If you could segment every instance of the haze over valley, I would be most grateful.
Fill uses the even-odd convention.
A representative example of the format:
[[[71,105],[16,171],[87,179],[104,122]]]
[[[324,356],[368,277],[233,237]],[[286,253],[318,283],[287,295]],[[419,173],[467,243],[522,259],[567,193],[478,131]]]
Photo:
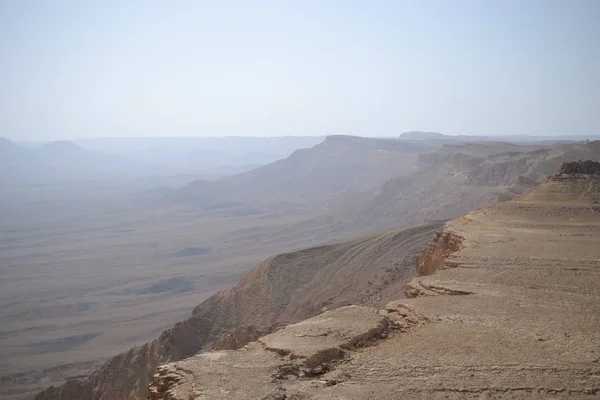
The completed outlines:
[[[2,371],[5,395],[16,398],[75,376],[85,376],[109,356],[158,337],[161,332],[188,315],[190,310],[210,295],[234,285],[256,262],[283,251],[343,240],[401,226],[456,217],[468,211],[519,195],[540,183],[564,161],[599,158],[600,142],[574,142],[549,145],[544,142],[463,141],[448,136],[438,139],[366,138],[338,135],[324,138],[254,139],[283,154],[293,146],[317,141],[316,146],[298,149],[276,161],[232,175],[224,171],[222,178],[202,179],[187,181],[179,175],[157,176],[146,170],[146,177],[134,174],[110,175],[119,164],[97,162],[115,159],[132,166],[136,162],[117,152],[104,153],[64,141],[26,148],[5,140],[3,150],[15,177],[22,165],[29,167],[27,178],[3,182],[2,253]],[[92,168],[100,178],[83,182],[76,174]],[[412,274],[409,262],[395,279],[405,279]],[[381,277],[381,290],[391,293],[390,278]],[[38,161],[27,165],[19,156]],[[57,180],[47,173],[56,167]]]
[[[0,0],[0,398],[10,400],[146,400],[529,399],[595,399],[600,393],[600,283],[599,241],[600,163],[600,27],[600,2],[591,0],[387,1],[180,1]]]

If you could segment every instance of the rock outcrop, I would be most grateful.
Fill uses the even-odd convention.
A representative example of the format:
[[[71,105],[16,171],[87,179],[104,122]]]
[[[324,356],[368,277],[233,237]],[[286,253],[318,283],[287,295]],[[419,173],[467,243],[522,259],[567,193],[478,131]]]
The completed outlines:
[[[589,161],[569,162],[563,163],[559,169],[559,171],[548,178],[545,184],[530,192],[522,196],[519,200],[533,202],[551,202],[567,204],[570,203],[580,203],[589,204],[594,207],[600,202],[600,162]]]
[[[400,314],[393,303],[389,311],[355,306],[343,307],[286,327],[238,350],[202,353],[182,361],[160,366],[149,386],[148,399],[155,400],[164,399],[181,400],[193,398],[220,399],[280,399],[295,398],[312,387],[331,387],[343,382],[349,378],[335,373],[338,365],[355,356],[362,349],[374,345],[388,337],[391,331],[406,332],[409,327],[414,327],[418,322]]]
[[[434,273],[440,269],[449,266],[456,266],[453,264],[448,261],[448,257],[453,253],[457,251],[461,248],[464,238],[454,233],[447,230],[439,230],[435,236],[420,253],[417,260],[417,270],[420,275],[429,275]]]
[[[578,174],[595,175],[600,175],[600,162],[589,160],[586,161],[566,162],[562,164],[557,173],[553,177],[563,177],[566,175]]]

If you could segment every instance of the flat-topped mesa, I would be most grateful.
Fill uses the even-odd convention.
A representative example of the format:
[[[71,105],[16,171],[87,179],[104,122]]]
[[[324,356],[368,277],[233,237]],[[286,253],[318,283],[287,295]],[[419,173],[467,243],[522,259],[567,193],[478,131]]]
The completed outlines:
[[[594,175],[600,175],[600,162],[589,160],[586,161],[563,162],[558,171],[552,178],[566,178],[565,174],[566,175],[570,176],[575,174]]]

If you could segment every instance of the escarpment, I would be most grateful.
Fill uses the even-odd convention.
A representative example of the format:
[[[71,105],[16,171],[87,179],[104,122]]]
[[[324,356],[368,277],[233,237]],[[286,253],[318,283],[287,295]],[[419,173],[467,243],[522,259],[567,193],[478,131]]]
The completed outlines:
[[[436,222],[397,229],[348,241],[293,251],[274,256],[259,264],[233,288],[216,294],[194,309],[190,318],[176,324],[153,341],[134,348],[111,359],[85,379],[71,380],[59,387],[50,387],[38,395],[36,399],[87,400],[146,399],[147,387],[159,365],[193,356],[203,350],[237,349],[286,325],[312,317],[327,309],[332,309],[354,304],[370,306],[381,305],[402,295],[404,282],[415,274],[414,259],[441,224]]]
[[[153,399],[228,398],[360,399],[389,397],[390,392],[399,398],[594,398],[600,391],[600,370],[597,351],[600,340],[600,245],[600,215],[595,204],[600,193],[595,166],[586,167],[582,164],[568,167],[521,197],[472,212],[442,225],[428,224],[366,237],[347,242],[284,253],[260,264],[235,287],[212,297],[194,310],[192,317],[162,334],[160,338],[116,357],[86,379],[68,382],[60,388],[49,388],[38,399],[92,399],[149,398]],[[364,319],[378,321],[375,328],[355,333],[351,328]],[[352,305],[369,306],[347,315],[337,310]],[[358,334],[360,346],[346,346]],[[335,328],[328,325],[329,318],[341,321]]]
[[[229,399],[377,399],[382,398],[465,399],[482,398],[515,399],[596,399],[600,392],[600,360],[598,352],[600,341],[600,214],[594,211],[593,200],[600,191],[591,172],[584,177],[564,175],[581,173],[582,166],[566,167],[560,179],[553,178],[522,197],[473,212],[446,223],[419,255],[417,267],[421,273],[407,283],[407,296],[390,302],[379,310],[373,308],[347,307],[333,310],[262,337],[240,350],[207,352],[182,361],[161,366],[149,388],[148,398],[179,400],[194,398]],[[550,193],[552,201],[544,200]]]

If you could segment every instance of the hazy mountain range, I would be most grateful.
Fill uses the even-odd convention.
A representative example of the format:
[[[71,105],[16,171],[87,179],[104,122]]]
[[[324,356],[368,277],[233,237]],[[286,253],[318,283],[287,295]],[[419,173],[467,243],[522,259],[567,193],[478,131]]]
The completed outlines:
[[[309,147],[320,142],[323,138],[306,137],[258,138],[182,138],[84,139],[72,141],[38,142],[12,142],[2,137],[0,144],[0,170],[1,182],[9,183],[39,183],[75,181],[114,180],[183,175],[188,176],[188,180],[200,178],[211,179],[240,172],[284,158],[298,148]]]
[[[84,380],[71,380],[68,385],[47,390],[38,399],[146,398],[147,388],[157,365],[190,357],[200,351],[237,348],[257,338],[327,309],[352,304],[383,306],[388,300],[402,298],[402,284],[417,271],[411,268],[418,253],[440,225],[433,220],[452,218],[497,202],[517,197],[542,183],[565,161],[581,159],[600,159],[600,142],[543,144],[471,141],[448,144],[435,148],[398,140],[332,136],[313,148],[297,151],[287,158],[252,171],[210,182],[194,182],[181,189],[161,194],[160,207],[179,203],[196,211],[196,224],[207,223],[212,231],[222,224],[235,224],[236,228],[221,237],[239,250],[263,246],[302,247],[311,242],[316,246],[278,254],[261,262],[232,289],[217,293],[193,309],[192,315],[145,344],[116,355]],[[333,239],[343,239],[374,231],[420,222],[431,221],[408,229],[397,229],[344,242],[332,243]],[[200,266],[207,261],[207,255],[194,258]],[[294,184],[288,185],[284,177],[293,178]],[[224,201],[237,193],[234,201]]]
[[[3,138],[0,143],[0,178],[2,182],[25,183],[63,182],[73,180],[101,180],[157,177],[184,175],[189,179],[212,179],[249,170],[287,157],[299,149],[312,147],[324,141],[325,137],[286,137],[264,138],[241,137],[205,138],[166,138],[114,138],[80,139],[72,141],[40,142],[12,142]],[[444,144],[478,141],[510,141],[516,143],[534,143],[583,141],[590,137],[503,136],[493,137],[458,135],[454,136],[431,132],[413,132],[405,132],[385,145],[386,151],[390,149],[390,143],[396,143],[399,151],[415,154],[427,147],[438,147]],[[294,177],[288,178],[288,184],[293,185]],[[324,147],[319,151],[331,151],[331,147]],[[335,179],[330,176],[331,181],[335,186]],[[276,165],[269,168],[277,169]]]

